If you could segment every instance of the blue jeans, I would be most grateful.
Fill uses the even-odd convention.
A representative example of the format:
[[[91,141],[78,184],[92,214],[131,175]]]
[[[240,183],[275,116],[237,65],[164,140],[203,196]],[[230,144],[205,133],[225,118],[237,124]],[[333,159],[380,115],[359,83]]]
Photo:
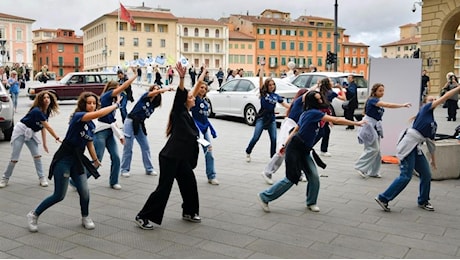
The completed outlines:
[[[34,163],[37,174],[39,178],[44,177],[43,169],[42,165],[41,156],[39,152],[39,146],[37,142],[32,138],[26,141],[24,135],[20,135],[13,140],[12,140],[11,144],[12,148],[11,159],[3,175],[3,179],[8,179],[11,177],[14,168],[19,158],[23,145],[26,144],[30,152],[34,159]]]
[[[147,73],[147,78],[148,84],[151,84],[152,78],[152,73]]]
[[[89,191],[87,183],[87,179],[86,174],[80,174],[73,171],[72,170],[78,162],[71,156],[66,156],[56,163],[53,173],[54,175],[54,193],[41,202],[35,210],[37,216],[41,215],[45,210],[64,199],[67,192],[69,181],[69,177],[71,177],[76,187],[80,197],[80,201],[81,213],[82,217],[87,217],[89,214]]]
[[[117,141],[114,136],[111,128],[110,128],[95,133],[93,141],[98,160],[102,162],[103,156],[106,147],[110,155],[111,160],[110,175],[110,185],[112,186],[118,183],[118,179],[120,172],[120,159],[118,150]]]
[[[263,124],[264,126],[263,118],[261,117],[256,120],[256,122],[253,136],[248,145],[246,149],[246,154],[251,154],[253,149],[255,145],[259,139],[264,129]],[[270,159],[275,154],[276,150],[276,144],[277,134],[276,121],[272,121],[268,127],[268,131],[270,139]]]
[[[140,127],[138,134],[134,136],[133,123],[133,119],[127,118],[124,124],[124,128],[125,142],[123,149],[122,159],[121,164],[121,171],[122,173],[130,171],[130,167],[132,159],[132,154],[134,139],[137,141],[140,146],[142,155],[142,159],[144,167],[147,172],[153,172],[154,168],[152,162],[149,144],[147,137],[143,132]]]
[[[18,101],[18,99],[19,93],[11,93],[10,92],[13,103],[13,105],[15,112],[16,112]]]
[[[211,180],[217,177],[216,176],[214,165],[214,158],[212,154],[212,144],[207,147],[203,147],[203,151],[205,156],[206,169],[206,173],[208,180]],[[207,131],[204,135],[204,139],[205,139],[210,142],[210,137],[208,132]]]
[[[124,123],[127,116],[128,115],[127,110],[127,104],[128,100],[127,95],[125,92],[122,92],[121,95],[122,98],[120,104],[120,111],[122,119],[123,124]]]
[[[317,169],[315,164],[313,160],[309,154],[307,160],[306,176],[308,180],[306,192],[306,205],[308,206],[317,204],[317,200],[320,186],[320,181]],[[264,191],[260,195],[261,199],[266,203],[274,200],[278,198],[291,188],[293,184],[288,178],[284,177],[284,178],[280,180]]]
[[[394,199],[407,185],[410,181],[412,177],[413,170],[419,173],[420,177],[418,204],[423,205],[431,199],[429,198],[431,183],[431,172],[429,164],[424,154],[415,147],[408,156],[401,161],[399,166],[400,170],[400,174],[387,189],[384,193],[379,194],[378,198],[384,202],[388,202]]]

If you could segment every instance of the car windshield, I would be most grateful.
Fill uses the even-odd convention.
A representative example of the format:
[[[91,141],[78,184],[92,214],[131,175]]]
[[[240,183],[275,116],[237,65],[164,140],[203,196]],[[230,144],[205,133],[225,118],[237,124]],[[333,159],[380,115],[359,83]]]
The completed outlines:
[[[68,74],[64,76],[59,82],[61,84],[67,84],[65,83],[69,82],[70,78],[74,75],[70,74]]]

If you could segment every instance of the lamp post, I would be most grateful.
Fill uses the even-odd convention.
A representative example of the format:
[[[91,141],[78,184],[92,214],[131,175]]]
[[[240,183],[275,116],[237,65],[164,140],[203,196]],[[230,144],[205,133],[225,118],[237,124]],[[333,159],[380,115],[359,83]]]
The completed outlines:
[[[338,19],[338,5],[337,0],[335,0],[334,11],[334,51],[335,55],[337,55],[336,57],[338,57]],[[336,72],[337,70],[337,58],[333,64],[333,71]]]

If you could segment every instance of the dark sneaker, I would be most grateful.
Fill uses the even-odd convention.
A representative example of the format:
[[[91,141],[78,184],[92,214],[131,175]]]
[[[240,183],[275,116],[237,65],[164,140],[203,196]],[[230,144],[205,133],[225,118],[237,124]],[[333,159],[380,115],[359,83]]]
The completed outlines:
[[[388,207],[388,203],[386,202],[381,201],[378,197],[375,197],[375,201],[379,204],[384,211],[389,212],[392,210]]]
[[[148,219],[142,219],[138,216],[136,216],[135,219],[136,224],[142,229],[147,230],[153,230],[154,228],[155,227],[151,224],[150,224]]]
[[[188,221],[196,223],[201,223],[201,218],[197,215],[199,214],[195,214],[193,217],[190,215],[184,214],[182,217],[182,219]]]
[[[425,210],[430,211],[434,211],[434,209],[432,205],[431,206],[430,202],[427,202],[425,203],[417,206]]]

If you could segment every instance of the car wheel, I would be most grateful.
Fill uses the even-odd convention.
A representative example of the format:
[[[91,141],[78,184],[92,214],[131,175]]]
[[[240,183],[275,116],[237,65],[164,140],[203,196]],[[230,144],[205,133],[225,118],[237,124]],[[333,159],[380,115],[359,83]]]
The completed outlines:
[[[246,106],[244,110],[244,119],[245,123],[251,126],[254,126],[255,124],[256,116],[257,112],[254,106],[250,104]]]
[[[14,123],[12,123],[11,127],[7,129],[5,129],[2,131],[4,136],[4,140],[7,141],[11,141],[11,139],[14,127]]]
[[[212,109],[212,105],[210,100],[208,99],[210,98],[205,97],[205,99],[209,104],[209,116],[207,117],[212,118],[216,117],[215,116],[215,114]]]

